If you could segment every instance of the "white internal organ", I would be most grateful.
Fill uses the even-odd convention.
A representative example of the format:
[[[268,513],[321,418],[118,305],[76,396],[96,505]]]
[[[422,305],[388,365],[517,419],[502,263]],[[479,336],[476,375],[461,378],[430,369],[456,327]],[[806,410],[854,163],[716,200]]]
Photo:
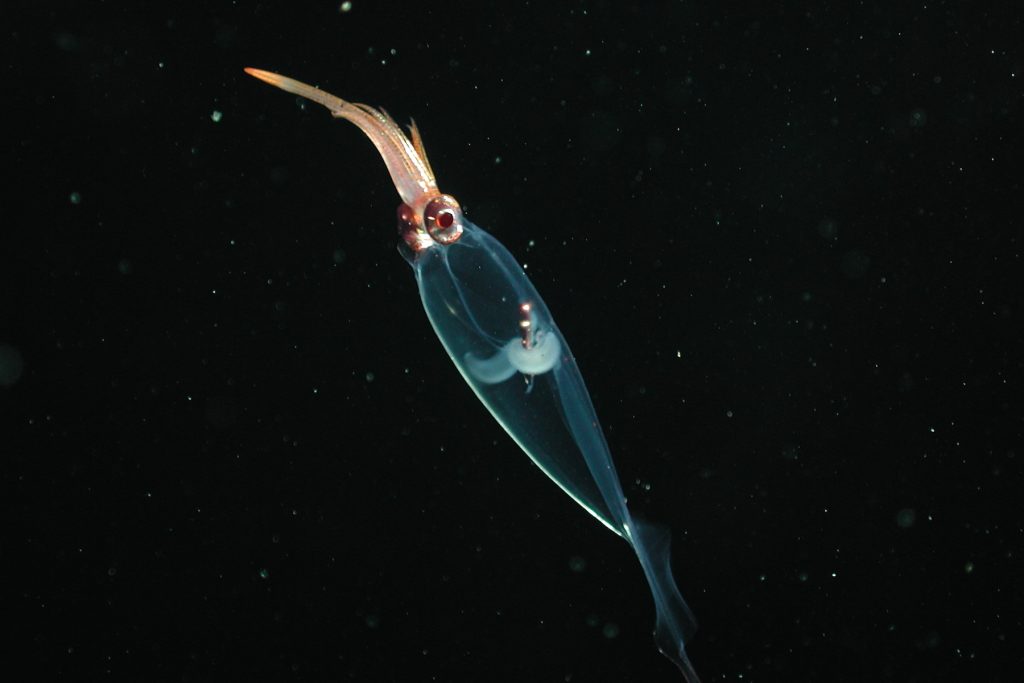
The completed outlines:
[[[465,359],[467,368],[475,379],[486,384],[495,384],[505,381],[518,372],[528,376],[543,374],[554,368],[558,362],[561,354],[561,345],[556,335],[548,334],[538,330],[533,337],[534,343],[530,346],[524,346],[523,341],[517,338],[509,341],[493,357],[482,359],[468,353]]]

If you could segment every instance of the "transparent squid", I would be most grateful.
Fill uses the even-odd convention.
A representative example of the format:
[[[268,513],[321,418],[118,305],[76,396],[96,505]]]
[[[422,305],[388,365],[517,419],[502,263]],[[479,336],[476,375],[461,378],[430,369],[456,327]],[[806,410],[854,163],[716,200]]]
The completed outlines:
[[[656,611],[655,642],[660,651],[678,667],[690,683],[699,681],[684,648],[695,627],[694,619],[677,588],[670,569],[668,532],[635,519],[630,513],[608,447],[581,374],[567,344],[545,304],[517,261],[495,238],[466,219],[456,199],[439,191],[418,130],[412,123],[408,137],[388,114],[363,104],[351,103],[313,87],[277,74],[250,68],[245,71],[260,80],[327,107],[334,117],[346,119],[360,128],[380,152],[402,201],[398,209],[399,250],[413,269],[424,308],[444,348],[470,387],[502,427],[543,472],[597,520],[632,546],[639,560],[653,596]]]

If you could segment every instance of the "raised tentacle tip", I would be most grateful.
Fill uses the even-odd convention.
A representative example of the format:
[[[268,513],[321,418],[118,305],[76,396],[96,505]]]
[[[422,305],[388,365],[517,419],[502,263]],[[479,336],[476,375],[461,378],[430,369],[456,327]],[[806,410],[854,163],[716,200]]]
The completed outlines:
[[[250,67],[244,67],[244,72],[251,76],[275,86],[280,86],[282,77],[277,74],[267,71]]]

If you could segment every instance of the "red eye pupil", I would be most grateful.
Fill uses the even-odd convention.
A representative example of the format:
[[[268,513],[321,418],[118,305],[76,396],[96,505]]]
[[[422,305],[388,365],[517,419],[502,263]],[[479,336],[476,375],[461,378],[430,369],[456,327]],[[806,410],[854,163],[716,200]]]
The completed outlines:
[[[440,213],[437,217],[436,221],[439,226],[444,229],[451,227],[454,222],[454,218],[453,214],[449,211],[445,211]]]

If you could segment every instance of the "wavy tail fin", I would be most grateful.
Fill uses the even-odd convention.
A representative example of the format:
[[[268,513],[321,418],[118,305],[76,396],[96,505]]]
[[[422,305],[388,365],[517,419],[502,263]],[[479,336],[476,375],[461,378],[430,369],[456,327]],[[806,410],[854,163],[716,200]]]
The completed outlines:
[[[688,683],[701,683],[685,651],[685,645],[696,631],[696,620],[678,590],[670,568],[670,534],[666,528],[640,521],[634,517],[632,521],[635,527],[630,534],[630,540],[638,557],[651,590],[656,609],[656,621],[654,633],[655,644],[662,653],[680,669]]]

